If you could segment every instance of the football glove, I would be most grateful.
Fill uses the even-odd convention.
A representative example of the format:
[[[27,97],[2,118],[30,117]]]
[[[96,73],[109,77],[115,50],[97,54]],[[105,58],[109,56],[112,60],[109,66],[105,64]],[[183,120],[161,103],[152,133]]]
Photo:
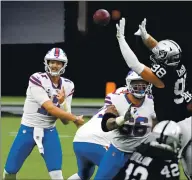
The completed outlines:
[[[116,24],[117,34],[116,35],[117,39],[124,38],[124,34],[125,24],[125,18],[122,18],[119,23],[120,24]]]
[[[128,109],[124,116],[125,121],[127,121],[131,119],[132,118],[131,109],[132,104],[131,104]]]
[[[146,30],[146,18],[145,17],[141,24],[140,26],[139,24],[139,27],[138,31],[134,33],[134,35],[139,36],[141,36],[142,39],[145,40],[149,38],[149,35]]]

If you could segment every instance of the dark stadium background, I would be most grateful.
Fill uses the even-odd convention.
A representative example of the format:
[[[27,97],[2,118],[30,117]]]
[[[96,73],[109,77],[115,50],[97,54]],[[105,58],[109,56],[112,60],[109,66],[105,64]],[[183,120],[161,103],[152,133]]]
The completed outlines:
[[[110,12],[115,9],[121,11],[121,15],[126,18],[126,39],[142,63],[149,64],[148,58],[150,54],[148,50],[142,43],[141,39],[133,35],[138,28],[139,23],[145,18],[147,18],[147,31],[158,40],[166,39],[167,38],[175,40],[181,47],[183,51],[183,61],[188,69],[188,77],[192,76],[191,70],[192,64],[191,56],[192,42],[192,23],[191,25],[192,14],[191,10],[192,2],[137,2],[100,2],[102,1],[94,2],[89,1],[87,4],[88,13],[87,14],[87,33],[80,32],[77,27],[78,9],[78,2],[64,2],[65,8],[65,36],[65,42],[53,44],[1,44],[1,52],[2,96],[24,96],[30,75],[35,72],[44,71],[43,59],[46,52],[53,47],[61,47],[67,54],[69,62],[64,76],[72,80],[75,84],[75,92],[74,97],[95,98],[103,98],[105,95],[105,83],[109,81],[115,82],[117,86],[121,86],[125,84],[125,77],[129,69],[121,55],[116,38],[116,30],[115,25],[118,21],[112,20],[109,25],[104,27],[94,24],[92,20],[93,13],[100,8],[108,10]],[[29,36],[35,36],[35,34],[29,34]]]

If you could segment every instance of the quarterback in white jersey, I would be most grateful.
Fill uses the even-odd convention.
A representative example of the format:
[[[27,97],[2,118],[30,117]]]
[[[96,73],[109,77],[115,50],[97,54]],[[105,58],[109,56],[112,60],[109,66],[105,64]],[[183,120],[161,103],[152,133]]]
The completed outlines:
[[[101,124],[104,132],[109,132],[110,130],[111,144],[108,150],[105,154],[99,165],[99,168],[95,177],[95,179],[112,179],[124,165],[132,153],[150,133],[155,120],[156,124],[156,115],[154,110],[154,106],[153,97],[147,92],[150,92],[150,84],[145,81],[138,75],[134,72],[130,71],[126,79],[128,92],[119,94],[115,93],[108,97],[108,104],[114,105],[108,107],[103,116]],[[126,119],[128,108],[132,115],[127,122]]]
[[[63,77],[60,77],[58,86],[54,85],[54,84],[51,80],[49,75],[50,74],[38,72],[40,73],[35,73],[29,77],[29,84],[27,90],[27,95],[24,106],[24,111],[21,124],[31,127],[35,127],[48,128],[54,127],[57,117],[52,115],[47,112],[45,108],[41,106],[42,102],[37,102],[34,96],[33,95],[33,91],[31,91],[31,88],[37,88],[41,87],[47,94],[46,99],[41,98],[43,102],[49,98],[53,103],[55,106],[63,109],[67,112],[71,112],[71,107],[72,97],[74,90],[74,83],[71,81]],[[59,102],[57,98],[57,95],[59,91],[63,91],[65,94],[65,102],[64,100],[65,105],[62,106]]]
[[[16,175],[22,166],[27,157],[29,156],[36,144],[40,153],[44,159],[51,179],[57,179],[62,180],[63,178],[61,168],[62,170],[62,151],[60,142],[55,124],[58,117],[65,124],[69,121],[73,121],[77,126],[83,124],[82,116],[76,116],[71,113],[71,105],[72,97],[74,90],[74,86],[73,82],[67,79],[59,76],[64,73],[68,60],[66,55],[62,49],[58,48],[52,48],[46,55],[44,59],[45,69],[46,72],[42,73],[35,73],[29,77],[29,83],[26,94],[26,99],[24,105],[24,110],[23,114],[20,128],[11,148],[7,159],[4,171],[3,179],[16,179]]]

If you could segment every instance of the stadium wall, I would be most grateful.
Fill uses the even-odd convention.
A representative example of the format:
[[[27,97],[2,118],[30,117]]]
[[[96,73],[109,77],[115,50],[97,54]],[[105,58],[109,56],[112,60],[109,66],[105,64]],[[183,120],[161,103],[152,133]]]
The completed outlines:
[[[66,71],[65,76],[75,82],[75,92],[74,97],[88,97],[101,98],[105,96],[105,86],[106,82],[111,81],[115,82],[119,86],[125,85],[125,77],[129,69],[124,61],[120,52],[116,38],[116,31],[115,24],[119,21],[112,20],[109,25],[104,27],[94,24],[92,20],[93,13],[100,8],[106,9],[111,13],[112,10],[117,9],[121,11],[121,15],[125,17],[127,22],[125,31],[126,39],[142,63],[149,64],[149,58],[150,52],[143,45],[141,39],[133,35],[143,18],[147,18],[147,31],[158,40],[169,38],[175,40],[181,47],[183,51],[183,60],[188,69],[188,76],[192,77],[191,69],[192,65],[191,57],[192,27],[191,23],[192,16],[190,7],[192,2],[104,2],[90,2],[87,3],[87,32],[78,31],[78,2],[65,2],[62,7],[63,11],[56,9],[59,7],[52,6],[51,11],[57,14],[59,18],[64,11],[64,18],[60,28],[63,32],[65,36],[60,37],[57,41],[51,41],[47,42],[37,41],[33,42],[32,40],[37,39],[37,34],[29,31],[25,38],[31,38],[31,42],[7,43],[4,39],[1,46],[2,74],[2,96],[24,96],[30,75],[35,72],[44,71],[43,59],[46,52],[53,47],[57,46],[64,49],[68,56],[69,62]],[[56,29],[58,28],[55,24],[55,19],[53,18],[48,21],[49,27],[49,37],[55,37]],[[2,22],[11,21],[11,16],[2,16]],[[8,29],[5,35],[9,40],[11,35]],[[37,7],[31,5],[31,11]],[[2,33],[4,28],[4,23],[2,23]],[[37,14],[33,18],[38,18]],[[30,30],[30,25],[26,24]],[[41,29],[47,27],[44,25]],[[2,5],[2,13],[4,7]]]

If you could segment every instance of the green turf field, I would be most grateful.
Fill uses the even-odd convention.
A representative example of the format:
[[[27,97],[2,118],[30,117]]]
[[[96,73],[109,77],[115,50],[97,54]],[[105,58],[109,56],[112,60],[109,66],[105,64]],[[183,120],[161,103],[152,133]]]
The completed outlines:
[[[68,125],[63,125],[59,120],[57,123],[57,128],[59,132],[62,146],[63,154],[63,174],[65,179],[71,175],[75,173],[76,173],[77,169],[75,156],[73,151],[72,144],[73,138],[77,128],[76,127],[72,122]],[[38,149],[35,147],[31,154],[25,162],[23,166],[18,174],[18,179],[50,179],[46,168],[43,159],[40,155]],[[4,167],[5,162],[10,148],[13,141],[20,125],[20,118],[16,117],[4,117],[1,119],[2,135],[2,156],[1,167]]]
[[[75,156],[72,147],[72,143],[74,135],[76,131],[76,126],[72,123],[71,122],[68,126],[62,124],[59,120],[57,123],[57,127],[60,137],[62,146],[63,154],[63,169],[62,167],[64,178],[66,179],[71,175],[77,172],[77,168]],[[18,174],[18,179],[50,179],[46,168],[43,160],[39,153],[37,148],[35,148],[32,152],[31,154],[25,162],[23,166]],[[3,117],[2,116],[1,121],[2,147],[2,154],[1,159],[2,157],[1,165],[2,169],[3,169],[9,150],[17,132],[20,125],[20,118],[16,117]],[[181,178],[182,180],[185,179],[182,171]]]
[[[25,97],[15,96],[10,97],[6,96],[2,96],[4,97],[1,97],[1,102],[2,104],[9,103],[24,103]],[[83,103],[81,102],[86,103],[84,102],[89,103],[102,103],[104,102],[104,98],[97,99],[95,98],[73,98],[72,103]]]

